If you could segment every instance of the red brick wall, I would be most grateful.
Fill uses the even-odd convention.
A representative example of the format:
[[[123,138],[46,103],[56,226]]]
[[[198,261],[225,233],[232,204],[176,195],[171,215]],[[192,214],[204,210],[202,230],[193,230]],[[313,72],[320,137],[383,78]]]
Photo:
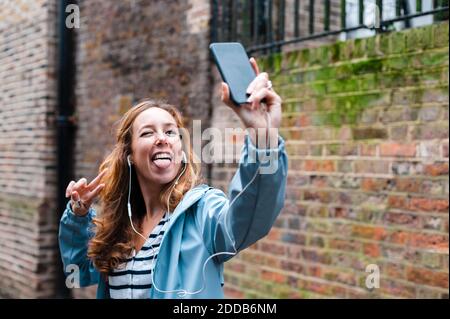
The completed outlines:
[[[226,264],[226,295],[235,297],[312,298],[334,297],[343,298],[448,298],[448,195],[449,191],[448,168],[448,22],[369,38],[342,42],[317,48],[272,55],[260,59],[261,68],[271,74],[274,86],[284,100],[284,111],[281,135],[286,139],[289,158],[289,172],[286,204],[269,235]],[[213,125],[222,128],[239,126],[235,116],[226,107],[218,106],[213,109]],[[212,173],[213,185],[225,188],[235,169],[235,165],[214,165]],[[366,266],[375,263],[380,269],[380,288],[370,290],[364,285],[367,277]],[[220,105],[216,98],[212,104]]]
[[[55,75],[56,1],[46,0],[37,1],[13,0],[0,1],[0,296],[22,298],[50,297],[55,295],[56,260],[57,240],[56,187],[56,162],[55,121],[56,89]]]
[[[75,151],[75,173],[77,177],[94,178],[99,165],[114,144],[114,124],[127,109],[138,100],[147,97],[162,98],[179,107],[186,119],[186,124],[192,126],[192,119],[202,120],[202,125],[209,125],[211,91],[210,68],[208,52],[209,38],[209,1],[203,0],[177,1],[113,1],[88,0],[79,2],[81,19],[81,24],[77,32],[76,65],[76,103],[77,129]],[[73,291],[76,297],[94,297],[95,287],[85,290],[81,289]],[[208,173],[206,165],[202,170],[206,177]]]

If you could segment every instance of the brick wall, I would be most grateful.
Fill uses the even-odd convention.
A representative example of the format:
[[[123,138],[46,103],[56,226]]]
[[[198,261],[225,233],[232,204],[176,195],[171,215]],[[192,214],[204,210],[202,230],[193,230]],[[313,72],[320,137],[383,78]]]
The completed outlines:
[[[289,158],[289,175],[285,207],[268,236],[234,258],[226,266],[226,295],[235,297],[316,298],[328,297],[349,298],[448,298],[449,251],[448,246],[448,181],[448,107],[448,22],[431,26],[338,43],[317,48],[274,55],[260,59],[261,68],[271,74],[274,86],[285,102],[281,135],[286,139]],[[235,115],[214,98],[213,125],[222,128],[240,126]],[[236,168],[233,164],[214,165],[212,173],[213,185],[225,188]],[[371,291],[365,288],[366,268],[370,264],[378,265],[381,277],[380,288]],[[220,79],[216,72],[216,90]]]
[[[429,27],[300,51],[291,46],[286,53],[263,58],[260,62],[271,74],[275,86],[284,99],[283,135],[287,141],[290,165],[286,206],[269,236],[241,253],[226,265],[226,295],[232,297],[448,297],[448,23]],[[202,119],[202,127],[239,127],[240,123],[234,114],[219,101],[220,77],[208,58],[210,1],[202,0],[172,1],[120,1],[80,0],[81,26],[76,31],[76,112],[75,177],[93,178],[99,164],[112,146],[113,125],[136,100],[148,96],[165,98],[181,108],[190,125],[192,119]],[[56,101],[56,0],[5,0],[0,6],[0,297],[55,297],[57,244],[55,115]],[[217,164],[212,171],[212,184],[225,190],[235,169],[235,164]],[[365,266],[371,263],[379,265],[381,272],[381,288],[370,292],[364,288]],[[74,297],[93,297],[95,290],[74,290]],[[322,26],[321,16],[316,15],[316,30]],[[242,136],[230,136],[230,141],[242,142]],[[337,9],[332,0],[332,12]]]
[[[209,1],[203,0],[175,1],[116,1],[87,0],[79,1],[81,21],[77,34],[76,63],[76,105],[77,129],[75,151],[75,178],[85,177],[89,179],[94,177],[102,160],[111,149],[114,141],[114,124],[127,109],[136,101],[145,97],[164,98],[180,108],[190,127],[193,119],[202,120],[202,126],[207,126],[210,118],[211,81],[208,46],[209,42]],[[93,297],[96,287],[74,291],[76,297]],[[208,176],[207,166],[203,166],[203,175]]]
[[[80,1],[81,27],[77,30],[76,69],[76,88],[78,131],[76,139],[76,175],[90,177],[95,173],[99,164],[112,144],[111,127],[134,102],[145,97],[163,98],[180,107],[186,118],[208,119],[210,94],[208,68],[208,30],[204,20],[208,21],[209,5],[205,0],[167,2],[166,1],[119,1],[115,2],[95,1]],[[170,12],[171,19],[167,18]]]
[[[55,108],[56,100],[55,63],[56,1],[50,0],[27,1],[23,0],[6,0],[0,2],[0,242],[0,296],[22,298],[50,297],[55,294],[57,234],[55,153]]]

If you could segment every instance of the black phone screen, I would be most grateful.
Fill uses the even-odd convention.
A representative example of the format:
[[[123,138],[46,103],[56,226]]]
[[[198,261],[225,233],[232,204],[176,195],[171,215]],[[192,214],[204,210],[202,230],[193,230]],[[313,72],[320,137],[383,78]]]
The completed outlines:
[[[246,93],[246,89],[256,76],[256,75],[250,63],[246,52],[243,46],[237,42],[230,42],[226,43],[214,43],[210,44],[210,49],[220,73],[223,81],[227,83],[230,89],[230,98],[237,105],[245,103],[248,97]]]

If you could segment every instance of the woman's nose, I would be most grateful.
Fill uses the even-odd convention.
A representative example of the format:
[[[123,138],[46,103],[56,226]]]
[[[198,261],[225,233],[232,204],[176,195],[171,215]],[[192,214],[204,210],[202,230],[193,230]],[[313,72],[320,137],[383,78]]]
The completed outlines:
[[[162,131],[161,133],[156,133],[156,142],[154,143],[158,144],[163,143],[167,143],[167,138],[166,133],[165,135]]]

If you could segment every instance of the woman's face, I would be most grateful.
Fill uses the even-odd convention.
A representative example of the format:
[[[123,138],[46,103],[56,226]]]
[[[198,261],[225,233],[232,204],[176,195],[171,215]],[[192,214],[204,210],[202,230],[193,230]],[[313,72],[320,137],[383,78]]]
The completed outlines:
[[[138,176],[152,183],[160,185],[166,184],[170,182],[176,177],[181,165],[182,153],[182,145],[179,130],[173,116],[167,111],[157,107],[153,107],[144,111],[137,116],[133,124],[132,131],[132,153],[131,157]]]

